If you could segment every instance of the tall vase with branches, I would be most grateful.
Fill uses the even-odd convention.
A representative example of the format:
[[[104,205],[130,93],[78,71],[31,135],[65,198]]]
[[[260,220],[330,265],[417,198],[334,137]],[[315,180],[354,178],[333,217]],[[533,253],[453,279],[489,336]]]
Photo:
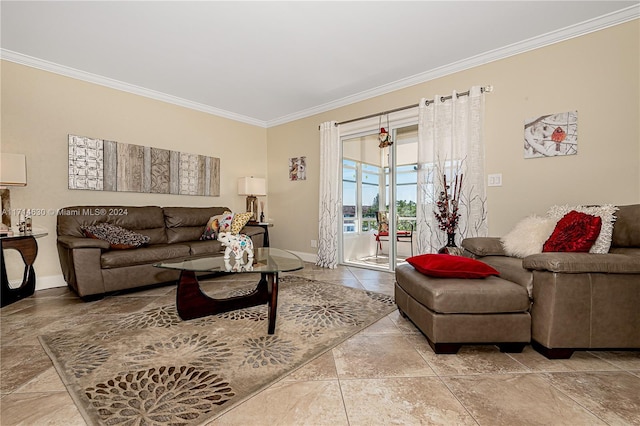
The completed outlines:
[[[447,177],[444,173],[442,182],[443,188],[439,195],[436,205],[436,209],[434,214],[438,222],[439,229],[445,231],[447,235],[447,243],[445,247],[440,250],[440,252],[446,252],[446,247],[456,247],[455,242],[455,234],[460,216],[459,209],[460,198],[464,174],[455,175],[453,186],[447,183]]]

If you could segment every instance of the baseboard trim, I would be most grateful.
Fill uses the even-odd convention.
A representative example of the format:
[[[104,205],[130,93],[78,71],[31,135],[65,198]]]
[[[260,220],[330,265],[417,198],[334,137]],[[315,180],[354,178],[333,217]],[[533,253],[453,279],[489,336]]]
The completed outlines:
[[[37,276],[36,279],[36,291],[41,290],[49,289],[53,288],[64,287],[67,285],[64,279],[63,275],[53,275],[51,276],[41,276],[43,277]]]
[[[63,275],[54,275],[50,276],[36,276],[36,286],[35,291],[49,289],[53,288],[64,287],[67,285],[64,279]],[[9,283],[12,288],[16,288],[21,285],[22,281],[21,279],[14,279],[9,281]]]
[[[317,260],[317,254],[313,253],[300,252],[294,251],[289,251],[292,253],[296,255],[306,262],[310,262],[315,264]]]

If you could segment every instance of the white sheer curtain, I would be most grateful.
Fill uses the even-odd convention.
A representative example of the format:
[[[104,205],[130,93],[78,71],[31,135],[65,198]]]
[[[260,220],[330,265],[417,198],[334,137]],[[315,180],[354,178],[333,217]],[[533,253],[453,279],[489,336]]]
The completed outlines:
[[[342,202],[339,196],[340,172],[341,161],[340,156],[340,138],[339,129],[334,121],[321,123],[320,130],[320,177],[319,200],[319,231],[318,252],[316,265],[328,268],[336,268],[338,264],[338,228]]]
[[[447,238],[445,231],[440,230],[434,213],[438,196],[443,187],[443,175],[447,175],[447,184],[452,183],[456,175],[464,174],[459,207],[460,217],[456,231],[456,243],[458,247],[463,238],[475,236],[486,236],[488,232],[484,178],[484,148],[483,133],[484,111],[484,93],[478,85],[469,90],[469,96],[458,96],[454,90],[449,100],[443,100],[439,94],[432,100],[421,99],[419,106],[418,169],[417,248],[419,253],[433,253],[446,244]]]

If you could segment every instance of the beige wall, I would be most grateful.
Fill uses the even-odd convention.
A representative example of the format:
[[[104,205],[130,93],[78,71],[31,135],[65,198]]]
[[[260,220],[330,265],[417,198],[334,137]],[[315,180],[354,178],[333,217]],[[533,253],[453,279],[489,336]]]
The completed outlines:
[[[486,173],[503,173],[503,186],[487,188],[490,235],[503,235],[521,218],[533,213],[544,214],[549,206],[558,203],[606,203],[623,204],[640,202],[640,73],[639,60],[640,20],[624,24],[460,72],[352,105],[268,129],[268,156],[270,212],[276,223],[271,232],[271,244],[302,252],[314,252],[309,243],[318,237],[319,123],[330,120],[341,121],[398,107],[417,103],[420,98],[449,93],[453,90],[466,90],[473,85],[493,85],[494,91],[486,96]],[[523,119],[545,114],[578,110],[578,155],[555,158],[523,159]],[[307,155],[307,181],[288,182],[286,158]]]
[[[243,176],[266,177],[266,129],[250,125],[47,72],[2,60],[2,111],[1,152],[27,154],[28,187],[11,189],[12,208],[54,209],[77,204],[188,206],[227,206],[235,210],[245,210],[245,197],[237,196],[237,178]],[[68,133],[221,158],[221,197],[186,196],[75,190],[68,190]],[[35,264],[38,278],[61,275],[55,243],[55,216],[33,217],[33,225],[48,228],[49,236],[39,240],[39,254]]]
[[[503,235],[521,218],[532,213],[543,214],[550,205],[557,203],[640,203],[640,71],[639,60],[640,20],[621,25],[457,73],[379,97],[268,129],[249,125],[4,61],[1,66],[2,102],[1,151],[27,154],[29,186],[12,190],[12,207],[54,209],[73,204],[228,206],[235,210],[244,209],[244,198],[236,195],[236,178],[244,175],[267,176],[268,195],[265,199],[267,214],[276,225],[270,229],[272,245],[302,253],[313,253],[310,242],[318,239],[319,123],[330,120],[339,121],[415,103],[421,98],[466,89],[473,85],[493,85],[494,91],[486,96],[486,173],[503,173],[503,187],[488,188],[490,235]],[[70,133],[221,158],[221,197],[204,197],[67,190],[67,137]],[[531,116],[578,110],[579,153],[575,156],[523,160],[523,120]],[[55,217],[34,217],[34,225],[46,227],[51,234],[41,240],[36,269],[39,277],[60,276],[55,241]],[[307,181],[288,181],[288,158],[307,155]]]

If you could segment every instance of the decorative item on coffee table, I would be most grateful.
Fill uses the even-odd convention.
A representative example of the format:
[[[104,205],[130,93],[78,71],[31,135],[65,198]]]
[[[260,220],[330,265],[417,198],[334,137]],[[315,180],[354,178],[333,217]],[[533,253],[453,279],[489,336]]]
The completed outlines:
[[[447,244],[439,250],[438,253],[461,254],[455,243],[455,233],[460,216],[459,209],[459,199],[461,192],[463,178],[464,174],[455,175],[453,187],[447,184],[447,178],[445,173],[442,179],[443,188],[436,203],[437,209],[434,213],[439,225],[440,229],[446,232],[447,236]]]

